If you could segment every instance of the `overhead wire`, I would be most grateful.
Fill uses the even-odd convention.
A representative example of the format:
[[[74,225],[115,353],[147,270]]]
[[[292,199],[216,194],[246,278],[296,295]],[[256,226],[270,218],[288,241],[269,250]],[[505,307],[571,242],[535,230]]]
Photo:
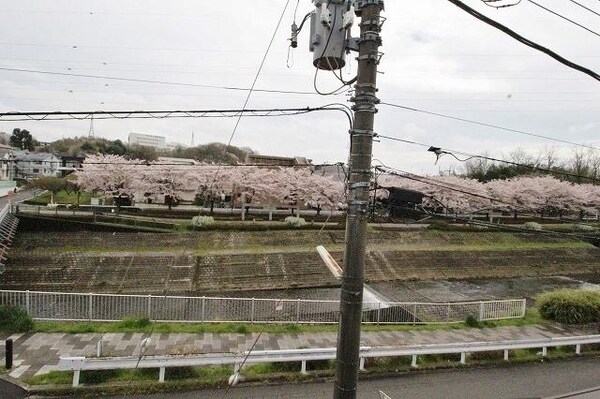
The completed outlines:
[[[469,14],[483,22],[499,30],[515,39],[523,44],[548,55],[564,65],[583,73],[600,82],[600,74],[588,68],[573,62],[561,56],[550,49],[520,35],[509,28],[490,18],[475,10],[459,0],[447,0]]]
[[[600,16],[600,13],[588,7],[583,4],[582,4],[575,0],[570,0],[571,2],[588,11],[598,16]]]
[[[275,117],[300,115],[315,112],[324,112],[331,111],[344,113],[352,125],[352,113],[347,105],[340,103],[331,103],[319,107],[287,108],[245,109],[219,109],[197,110],[136,110],[130,111],[126,110],[120,111],[54,111],[46,112],[42,111],[28,112],[0,112],[0,121],[53,121],[76,120],[89,120],[93,115],[96,120],[107,119],[157,119],[180,118],[227,118],[238,117],[241,115],[256,117]]]
[[[113,77],[109,76],[59,72],[40,70],[17,68],[0,67],[0,71],[30,73],[83,78],[127,82],[142,83],[166,85],[215,89],[248,92],[249,88],[238,87],[234,86],[223,86],[203,84],[157,80],[134,78]],[[253,92],[285,94],[309,95],[313,95],[316,93],[310,92],[286,90],[268,89],[252,88]]]
[[[580,179],[596,181],[599,178],[594,178],[587,176],[571,173],[566,171],[554,170],[538,166],[521,163],[498,158],[491,157],[486,155],[472,154],[462,151],[454,150],[432,145],[422,143],[414,141],[386,135],[377,134],[376,137],[393,141],[402,142],[408,144],[416,145],[427,148],[438,148],[443,150],[443,154],[449,155],[462,162],[465,162],[471,159],[477,158],[511,165],[529,169],[533,171],[537,171]],[[460,159],[455,154],[466,156],[466,159]]]
[[[595,150],[600,152],[600,148],[590,145],[578,143],[563,139],[551,137],[522,130],[505,127],[498,125],[483,122],[445,114],[413,107],[406,106],[382,101],[380,105],[384,105],[408,111],[421,113],[458,121],[499,130],[543,139],[586,148]]]
[[[484,199],[509,206],[515,209],[527,210],[535,214],[537,210],[527,207],[476,193],[470,192],[461,188],[456,188],[449,184],[442,184],[434,180],[408,172],[385,166],[383,167],[377,167],[382,172],[402,178],[415,181],[432,186],[435,186],[457,192],[467,195]],[[551,234],[558,235],[562,235],[593,240],[598,243],[599,237],[580,235],[570,233],[554,232],[548,232]],[[433,196],[425,193],[426,197],[432,198],[444,208],[449,209],[446,205]],[[459,219],[454,210],[455,215],[447,215],[446,217],[454,219]],[[426,213],[430,215],[444,217],[445,215]],[[524,229],[523,230],[531,233],[536,231]],[[465,221],[470,223],[469,219],[462,219]],[[491,226],[500,227],[496,223]],[[379,186],[384,189],[387,187]]]
[[[540,4],[533,0],[525,0],[532,4],[540,8],[573,24],[599,37],[600,37],[600,33],[588,28],[585,26],[549,8],[541,4]]]

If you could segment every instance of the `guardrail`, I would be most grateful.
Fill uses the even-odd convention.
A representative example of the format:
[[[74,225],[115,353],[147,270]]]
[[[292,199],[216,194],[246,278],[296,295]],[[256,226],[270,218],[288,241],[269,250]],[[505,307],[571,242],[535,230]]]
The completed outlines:
[[[22,307],[35,320],[90,321],[119,321],[129,317],[146,317],[153,321],[172,322],[218,322],[335,324],[339,322],[339,301],[329,301],[290,299],[230,298],[206,297],[132,295],[22,291],[0,290],[0,304]],[[525,317],[526,299],[513,300],[433,303],[405,302],[367,302],[363,304],[363,322],[373,324],[417,324],[456,323],[463,322],[470,315],[482,321]]]
[[[81,371],[96,370],[151,368],[159,368],[159,382],[165,382],[165,369],[169,367],[190,367],[220,365],[234,365],[233,376],[238,376],[243,365],[262,363],[293,362],[301,362],[301,373],[307,374],[307,361],[322,360],[332,360],[336,358],[336,348],[316,348],[314,349],[296,349],[243,352],[238,354],[224,353],[206,354],[186,357],[176,356],[145,356],[108,358],[60,357],[58,366],[59,370],[74,371],[72,386],[78,387]],[[422,355],[445,354],[460,354],[460,364],[466,364],[468,353],[495,351],[504,351],[504,361],[509,361],[509,354],[510,350],[542,348],[541,357],[547,357],[549,347],[570,346],[575,346],[575,353],[580,354],[582,345],[600,343],[600,335],[565,337],[494,342],[468,342],[397,347],[361,347],[359,356],[361,372],[365,370],[365,359],[374,358],[411,356],[411,367],[417,367],[418,356]]]

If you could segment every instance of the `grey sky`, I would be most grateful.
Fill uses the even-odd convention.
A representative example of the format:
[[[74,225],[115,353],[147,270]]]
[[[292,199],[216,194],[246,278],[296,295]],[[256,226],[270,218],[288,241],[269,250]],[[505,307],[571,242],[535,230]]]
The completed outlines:
[[[123,1],[25,0],[17,2],[0,0],[0,67],[158,80],[187,83],[250,87],[285,1],[266,0],[221,2],[198,1]],[[383,57],[379,75],[380,97],[386,101],[510,127],[600,147],[600,82],[566,67],[469,16],[446,0],[387,0],[385,14]],[[134,83],[0,71],[0,111],[184,109],[241,108],[246,93],[166,85]],[[346,161],[348,149],[347,125],[343,116],[334,114],[314,114],[298,117],[242,120],[233,144],[252,148],[263,154],[307,156],[317,162]],[[568,146],[381,106],[375,126],[379,133],[470,152],[502,156],[519,147],[535,153],[547,146],[556,146],[564,156],[572,150]],[[600,38],[538,8],[525,0],[518,6],[494,11],[477,0],[464,1],[527,37],[595,71],[600,71]],[[196,143],[227,142],[235,120],[203,120],[171,119],[102,121],[95,122],[95,135],[126,141],[129,131],[165,135],[169,141],[189,144],[194,130]],[[289,30],[296,1],[292,1],[256,87],[283,90],[313,91],[312,55],[308,51],[308,29],[301,34],[299,47],[293,53],[293,68],[286,68]],[[433,173],[459,164],[448,157],[435,166],[433,157],[419,147],[385,141],[374,146],[374,157],[389,165],[410,171]],[[0,131],[10,132],[15,127],[27,128],[41,141],[88,134],[89,122],[0,122]],[[249,107],[279,107],[314,106],[348,100],[345,96],[296,95],[253,93]],[[539,0],[539,2],[599,32],[600,17],[567,0]],[[318,83],[322,90],[335,88],[337,80],[330,73],[319,72]],[[300,0],[298,20],[313,7],[309,0]],[[583,4],[600,12],[598,0],[578,0]],[[355,61],[344,73],[348,79],[357,71]]]

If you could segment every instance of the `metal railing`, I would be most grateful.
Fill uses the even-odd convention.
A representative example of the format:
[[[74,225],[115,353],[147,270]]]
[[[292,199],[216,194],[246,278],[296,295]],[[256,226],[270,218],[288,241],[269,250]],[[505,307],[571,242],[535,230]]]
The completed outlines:
[[[35,320],[92,321],[118,321],[130,317],[146,317],[153,321],[176,322],[232,322],[263,323],[336,324],[339,320],[339,301],[329,301],[290,299],[231,298],[108,294],[47,292],[0,290],[0,304],[21,307]],[[468,316],[473,316],[479,320],[494,320],[525,317],[526,299],[466,302],[429,303],[409,302],[385,302],[365,303],[363,307],[363,322],[373,324],[423,324],[463,322]]]
[[[333,360],[336,356],[336,348],[309,348],[307,349],[296,349],[257,351],[238,353],[217,353],[189,356],[140,356],[109,358],[61,357],[58,365],[58,369],[73,371],[73,387],[79,386],[80,371],[91,370],[101,370],[147,368],[159,368],[159,382],[165,382],[165,369],[169,367],[234,365],[233,375],[239,374],[243,365],[262,363],[289,362],[301,362],[301,373],[307,374],[307,361],[322,360]],[[391,347],[362,347],[359,354],[361,371],[365,371],[365,359],[370,358],[397,357],[408,356],[412,358],[411,367],[417,367],[418,356],[441,354],[460,354],[460,364],[466,364],[468,353],[503,351],[505,361],[509,360],[510,350],[542,348],[541,357],[547,357],[549,347],[575,346],[575,354],[581,354],[581,345],[596,344],[600,343],[600,335],[562,337],[494,342],[467,342]]]

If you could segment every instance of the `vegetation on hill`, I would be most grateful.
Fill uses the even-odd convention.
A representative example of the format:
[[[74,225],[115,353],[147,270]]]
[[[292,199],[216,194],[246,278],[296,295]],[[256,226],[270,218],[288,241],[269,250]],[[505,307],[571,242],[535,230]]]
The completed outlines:
[[[118,155],[123,156],[129,159],[141,159],[151,161],[157,160],[159,156],[185,158],[194,159],[201,162],[214,163],[234,164],[245,161],[246,154],[254,152],[248,148],[240,148],[220,143],[211,143],[188,148],[178,147],[174,150],[160,149],[142,146],[130,146],[124,143],[120,140],[110,140],[102,138],[78,137],[74,138],[67,138],[55,141],[50,144],[47,151],[63,155],[74,156],[81,156],[87,154],[99,154]]]

